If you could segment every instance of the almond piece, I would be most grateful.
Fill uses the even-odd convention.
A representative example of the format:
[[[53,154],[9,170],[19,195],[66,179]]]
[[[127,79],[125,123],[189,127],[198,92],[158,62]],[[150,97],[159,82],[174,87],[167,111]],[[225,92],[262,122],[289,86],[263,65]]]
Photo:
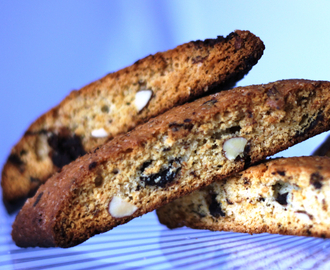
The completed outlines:
[[[114,196],[111,201],[109,205],[109,213],[112,217],[117,218],[121,218],[123,217],[132,215],[138,208],[134,205],[125,201],[121,198],[117,196]]]
[[[134,102],[135,106],[139,112],[147,105],[151,97],[153,92],[150,90],[141,90],[136,93]]]
[[[91,135],[93,137],[97,138],[101,138],[108,137],[108,133],[107,132],[104,128],[99,128],[101,129],[96,129],[92,130]]]
[[[235,160],[237,156],[238,156],[244,153],[244,150],[247,143],[247,141],[245,138],[241,137],[236,137],[229,139],[224,142],[223,147],[224,152],[225,156],[228,160]]]

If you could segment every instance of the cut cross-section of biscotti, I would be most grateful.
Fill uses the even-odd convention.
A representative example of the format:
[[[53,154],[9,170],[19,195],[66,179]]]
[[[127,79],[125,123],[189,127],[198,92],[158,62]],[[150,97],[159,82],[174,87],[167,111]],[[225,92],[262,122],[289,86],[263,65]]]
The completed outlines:
[[[157,210],[158,217],[161,223],[173,228],[184,226],[200,229],[220,230],[249,233],[271,233],[321,237],[330,237],[330,157],[293,157],[268,161],[256,166],[251,167],[242,172],[234,174],[221,181],[216,181],[210,185],[181,198]]]
[[[247,73],[263,54],[264,46],[261,40],[250,32],[237,30],[226,37],[189,42],[171,50],[146,57],[131,66],[110,74],[78,91],[74,91],[57,106],[36,120],[28,129],[20,141],[13,148],[2,172],[2,180],[3,196],[6,201],[15,203],[18,199],[33,195],[37,187],[44,182],[57,170],[99,145],[121,133],[125,133],[140,124],[164,112],[173,107],[184,103],[215,89],[220,90],[234,84]]]
[[[107,231],[116,226],[155,209],[180,197],[226,176],[279,151],[330,128],[330,82],[295,80],[287,80],[268,84],[240,87],[209,96],[173,109],[155,118],[124,135],[119,136],[66,166],[41,186],[34,197],[27,200],[14,222],[12,236],[18,246],[53,246],[68,247],[81,243],[96,234]]]

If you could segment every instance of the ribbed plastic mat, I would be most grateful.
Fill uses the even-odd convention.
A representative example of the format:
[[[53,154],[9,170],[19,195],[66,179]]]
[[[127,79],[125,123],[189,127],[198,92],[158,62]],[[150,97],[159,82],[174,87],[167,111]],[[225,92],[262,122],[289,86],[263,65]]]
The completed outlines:
[[[11,225],[14,217],[9,217],[1,206],[0,231],[0,269],[139,269],[284,269],[330,269],[330,240],[305,237],[285,236],[265,234],[254,235],[224,232],[214,232],[203,230],[194,230],[187,228],[182,228],[171,230],[160,224],[155,213],[150,213],[127,224],[116,228],[106,233],[94,237],[79,246],[67,249],[55,248],[30,248],[24,249],[16,247],[10,237]]]

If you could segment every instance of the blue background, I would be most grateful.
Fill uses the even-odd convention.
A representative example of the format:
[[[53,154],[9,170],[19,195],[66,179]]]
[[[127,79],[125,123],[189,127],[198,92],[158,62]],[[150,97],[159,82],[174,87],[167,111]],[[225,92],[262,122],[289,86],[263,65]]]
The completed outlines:
[[[17,142],[28,127],[36,118],[57,104],[73,89],[77,89],[109,73],[122,68],[149,54],[170,49],[182,43],[197,39],[214,38],[218,35],[227,35],[235,29],[249,30],[260,37],[265,43],[266,49],[260,61],[238,85],[266,83],[280,79],[301,78],[320,80],[330,80],[329,68],[330,52],[329,48],[330,36],[329,1],[250,1],[107,1],[14,1],[0,1],[0,131],[0,167],[4,164],[12,146]],[[309,155],[327,135],[322,134],[279,154],[284,156]]]

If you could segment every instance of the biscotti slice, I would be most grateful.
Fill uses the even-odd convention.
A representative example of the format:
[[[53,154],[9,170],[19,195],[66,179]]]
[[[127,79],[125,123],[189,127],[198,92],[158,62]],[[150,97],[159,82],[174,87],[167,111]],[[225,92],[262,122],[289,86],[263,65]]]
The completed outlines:
[[[234,174],[221,181],[217,181],[206,187],[181,198],[157,210],[160,222],[171,228],[186,226],[193,228],[251,233],[271,233],[330,238],[330,232],[330,157],[294,157],[272,160],[249,168],[242,172]]]
[[[74,91],[57,106],[42,116],[30,126],[20,141],[14,146],[2,171],[2,180],[3,196],[6,201],[15,203],[18,199],[33,195],[39,185],[45,182],[53,173],[93,148],[111,139],[117,134],[124,133],[155,116],[164,112],[173,107],[186,102],[211,91],[225,89],[239,80],[247,73],[263,54],[264,46],[261,40],[250,32],[237,30],[226,37],[189,42],[171,50],[146,57],[131,66],[110,74],[78,91]]]
[[[40,187],[35,196],[27,200],[14,222],[12,236],[18,246],[53,246],[68,247],[76,245],[99,233],[104,232],[166,204],[177,198],[227,176],[292,145],[330,128],[330,82],[295,80],[286,80],[268,84],[236,88],[229,91],[224,91],[172,109],[140,126],[125,135],[121,135],[64,167],[61,172],[56,174]]]

